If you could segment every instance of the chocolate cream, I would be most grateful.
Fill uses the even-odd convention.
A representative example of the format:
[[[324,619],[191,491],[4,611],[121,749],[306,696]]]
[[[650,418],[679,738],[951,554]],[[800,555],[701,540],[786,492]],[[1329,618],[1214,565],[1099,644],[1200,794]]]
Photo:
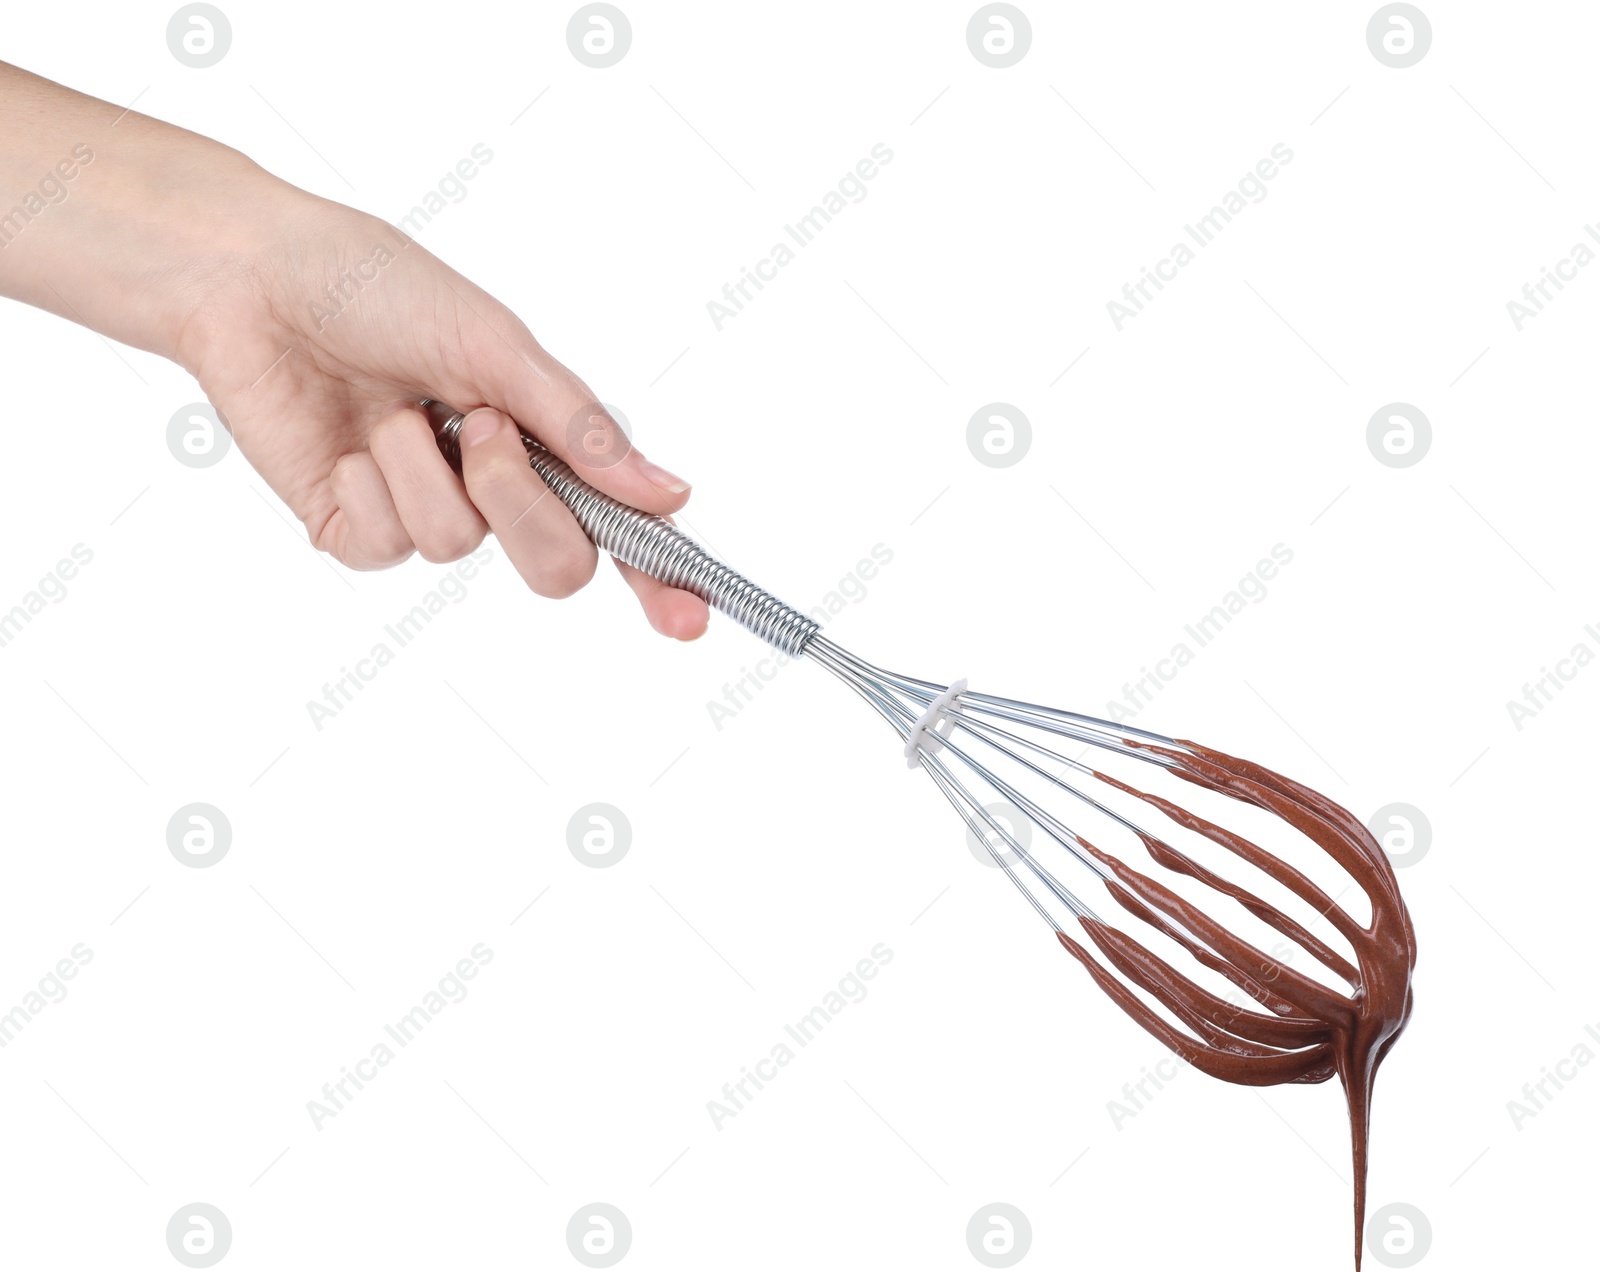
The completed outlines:
[[[1148,854],[1160,865],[1191,877],[1242,904],[1249,912],[1302,947],[1351,988],[1348,996],[1308,977],[1244,941],[1163,885],[1086,842],[1082,845],[1114,873],[1107,886],[1124,910],[1182,946],[1197,962],[1231,981],[1263,1009],[1240,1008],[1206,991],[1118,929],[1092,918],[1079,919],[1085,935],[1111,965],[1158,1001],[1193,1033],[1180,1031],[1151,1009],[1066,932],[1056,933],[1063,947],[1078,959],[1103,991],[1148,1032],[1198,1069],[1228,1082],[1251,1086],[1323,1082],[1337,1073],[1346,1094],[1352,1131],[1356,1268],[1361,1268],[1371,1099],[1376,1070],[1407,1023],[1412,1005],[1411,978],[1416,956],[1413,928],[1390,863],[1375,839],[1352,814],[1317,792],[1259,765],[1183,740],[1178,747],[1133,743],[1169,762],[1171,772],[1201,787],[1259,807],[1285,820],[1334,858],[1366,893],[1371,903],[1371,922],[1364,927],[1300,871],[1229,830],[1105,774],[1096,775],[1265,872],[1324,915],[1355,951],[1355,966],[1275,907],[1213,873],[1158,838],[1139,831]]]

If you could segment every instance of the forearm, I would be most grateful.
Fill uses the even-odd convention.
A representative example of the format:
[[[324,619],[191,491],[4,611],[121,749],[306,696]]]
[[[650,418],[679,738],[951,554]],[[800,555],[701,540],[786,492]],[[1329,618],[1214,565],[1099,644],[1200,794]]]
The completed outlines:
[[[0,293],[81,323],[122,342],[178,359],[184,325],[219,274],[238,268],[284,222],[289,205],[304,205],[310,197],[271,176],[239,152],[203,137],[82,94],[0,62]]]

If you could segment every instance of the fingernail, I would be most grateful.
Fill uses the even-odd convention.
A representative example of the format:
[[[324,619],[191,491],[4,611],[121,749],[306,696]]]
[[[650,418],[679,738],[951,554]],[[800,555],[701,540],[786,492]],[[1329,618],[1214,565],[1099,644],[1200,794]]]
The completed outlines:
[[[691,484],[658,465],[640,456],[638,460],[638,471],[652,484],[669,494],[678,494],[690,489]]]
[[[464,423],[460,435],[461,447],[465,449],[473,447],[495,436],[503,426],[502,418],[498,412],[490,409],[482,409],[471,413]]]

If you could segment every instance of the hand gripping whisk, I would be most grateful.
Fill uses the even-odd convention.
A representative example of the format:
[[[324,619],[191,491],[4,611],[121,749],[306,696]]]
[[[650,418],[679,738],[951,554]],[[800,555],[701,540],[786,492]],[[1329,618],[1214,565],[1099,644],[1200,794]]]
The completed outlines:
[[[1411,922],[1386,855],[1357,818],[1322,795],[1269,769],[1200,745],[1077,713],[907,677],[869,664],[821,635],[819,625],[720,562],[660,516],[643,513],[589,487],[560,459],[523,433],[531,466],[572,512],[597,547],[666,584],[692,592],[782,652],[825,667],[871,706],[900,736],[909,765],[923,768],[998,866],[1094,982],[1128,1015],[1183,1059],[1215,1077],[1239,1084],[1320,1083],[1338,1074],[1349,1102],[1356,1176],[1356,1263],[1360,1264],[1370,1100],[1375,1072],[1409,1019],[1416,948]],[[1366,898],[1371,917],[1363,924],[1307,874],[1255,843],[1270,826],[1265,814],[1282,822],[1331,857]],[[1292,941],[1294,952],[1276,958],[1211,917],[1176,888],[1131,867],[1104,846],[1110,842],[1144,853],[1190,891],[1228,897],[1251,921]],[[1253,839],[1115,775],[1119,766],[1210,792],[1208,808],[1253,807]],[[1125,913],[1160,937],[1165,958],[1105,921],[1058,877],[1050,856],[1087,872]],[[1304,921],[1225,877],[1194,855],[1195,850],[1248,866],[1291,906],[1294,898],[1310,909]],[[458,468],[461,415],[437,402],[424,401],[443,453]],[[1325,920],[1349,955],[1309,929]],[[1166,960],[1178,959],[1215,986],[1210,989]],[[1310,975],[1302,955],[1323,970]]]

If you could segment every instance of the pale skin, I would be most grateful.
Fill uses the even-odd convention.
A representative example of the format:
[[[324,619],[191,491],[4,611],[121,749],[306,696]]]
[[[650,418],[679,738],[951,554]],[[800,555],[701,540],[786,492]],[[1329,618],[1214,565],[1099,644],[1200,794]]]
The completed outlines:
[[[372,216],[292,187],[227,146],[0,63],[0,292],[176,362],[193,375],[227,424],[241,453],[300,519],[314,544],[355,570],[383,569],[417,554],[432,562],[457,561],[492,533],[530,589],[546,597],[567,597],[593,578],[598,554],[569,512],[529,467],[517,425],[565,460],[591,485],[644,511],[671,515],[686,503],[690,486],[634,449],[585,383],[545,351],[515,314],[392,226]],[[691,640],[707,628],[705,603],[618,563],[656,632]],[[448,466],[417,403],[428,396],[469,413],[462,430],[462,477]]]

